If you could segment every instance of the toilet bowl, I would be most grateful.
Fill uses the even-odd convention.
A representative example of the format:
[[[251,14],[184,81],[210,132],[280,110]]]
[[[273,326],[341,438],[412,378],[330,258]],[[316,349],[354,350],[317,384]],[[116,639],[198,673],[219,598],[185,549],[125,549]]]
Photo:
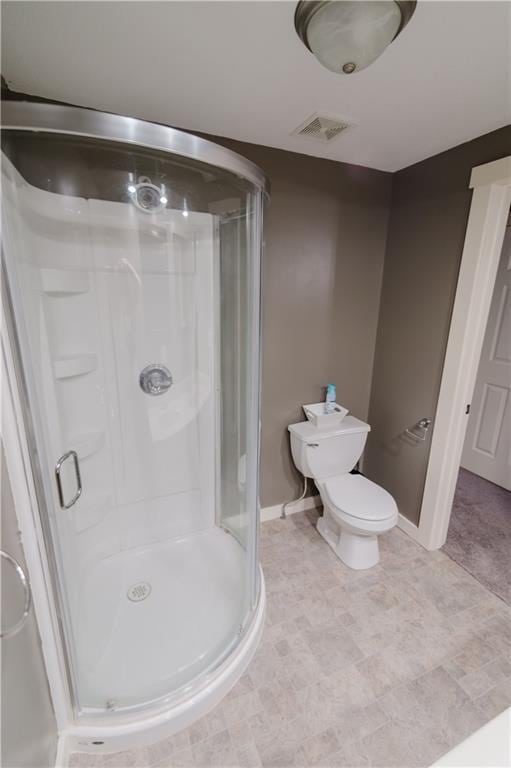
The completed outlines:
[[[330,479],[318,484],[324,507],[324,515],[318,522],[318,530],[331,546],[343,562],[353,569],[365,569],[376,565],[379,560],[379,550],[377,536],[389,530],[396,525],[398,516],[396,504],[392,496],[382,488],[361,475],[348,473]]]
[[[397,506],[392,496],[382,488],[362,475],[350,473],[363,452],[370,426],[352,416],[346,416],[340,424],[328,429],[318,429],[308,422],[290,425],[292,455],[297,468],[307,477],[314,479],[320,493],[324,508],[324,515],[318,520],[317,529],[341,560],[349,567],[357,570],[371,568],[379,562],[378,536],[396,525],[398,518]]]

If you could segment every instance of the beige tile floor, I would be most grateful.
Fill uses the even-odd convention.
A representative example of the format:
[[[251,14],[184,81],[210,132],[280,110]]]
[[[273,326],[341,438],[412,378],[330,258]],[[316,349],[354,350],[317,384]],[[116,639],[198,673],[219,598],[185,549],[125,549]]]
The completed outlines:
[[[403,768],[427,766],[511,704],[511,613],[507,606],[442,552],[428,553],[397,529],[381,537],[381,563],[366,573],[351,571],[338,560],[314,529],[315,514],[302,513],[262,525],[262,556],[268,600],[267,621],[262,643],[248,670],[226,699],[203,719],[178,735],[148,748],[101,757],[73,754],[71,766],[122,768],[134,766],[162,768],[233,766],[248,768],[263,766],[399,766]]]

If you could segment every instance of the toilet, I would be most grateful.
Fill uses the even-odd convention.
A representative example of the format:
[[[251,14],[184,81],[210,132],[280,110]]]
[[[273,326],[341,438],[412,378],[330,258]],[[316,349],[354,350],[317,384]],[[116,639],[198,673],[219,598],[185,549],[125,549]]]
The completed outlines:
[[[394,499],[387,491],[360,474],[350,474],[363,452],[370,428],[368,424],[348,414],[340,423],[328,428],[318,428],[308,421],[289,425],[292,455],[295,465],[304,476],[315,480],[324,506],[324,515],[318,519],[317,529],[341,560],[351,568],[359,570],[373,567],[379,560],[378,535],[387,532],[397,524],[398,510]]]

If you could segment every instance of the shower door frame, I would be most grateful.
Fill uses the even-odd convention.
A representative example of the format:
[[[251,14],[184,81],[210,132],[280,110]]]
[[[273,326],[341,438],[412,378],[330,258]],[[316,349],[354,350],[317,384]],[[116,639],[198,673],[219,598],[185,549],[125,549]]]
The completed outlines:
[[[4,442],[7,467],[10,476],[15,503],[19,528],[24,546],[33,598],[33,603],[40,633],[44,660],[59,733],[63,731],[74,719],[74,694],[70,679],[70,670],[56,597],[57,586],[53,566],[48,557],[47,546],[52,546],[51,536],[48,543],[48,532],[43,532],[43,523],[47,518],[47,509],[39,463],[33,449],[32,417],[23,374],[17,335],[2,253],[1,288],[2,303],[1,330],[2,362],[2,438]]]
[[[234,683],[255,653],[263,629],[265,606],[265,591],[262,570],[258,567],[259,599],[257,605],[252,605],[247,631],[236,647],[212,674],[218,676],[193,693],[192,697],[174,707],[166,697],[157,705],[152,704],[130,715],[118,714],[114,721],[103,722],[106,713],[95,715],[93,719],[79,713],[75,685],[62,624],[58,597],[59,587],[47,506],[34,434],[33,422],[4,259],[2,255],[2,374],[8,393],[3,395],[6,417],[2,426],[6,447],[22,461],[23,474],[18,476],[17,491],[31,501],[18,522],[27,550],[27,562],[34,589],[34,601],[42,638],[43,651],[59,732],[66,735],[70,748],[90,750],[94,739],[100,737],[105,749],[116,750],[142,743],[147,730],[147,742],[169,735],[169,707],[176,716],[171,733],[184,727],[217,703]],[[254,254],[257,259],[256,279],[251,287],[250,308],[251,334],[257,356],[258,384],[253,389],[249,412],[252,432],[257,438],[257,469],[246,479],[255,499],[256,518],[253,522],[257,529],[259,522],[258,477],[260,442],[260,423],[261,329],[260,302],[262,231],[262,211],[261,198],[269,196],[269,182],[257,166],[232,151],[195,136],[167,127],[127,117],[79,108],[32,102],[2,102],[2,130],[51,133],[116,142],[130,146],[156,150],[172,156],[188,158],[223,169],[249,181],[255,187],[257,204],[254,234],[258,241]],[[197,701],[197,714],[190,716],[191,700]],[[258,540],[255,536],[255,566],[258,560]],[[253,324],[254,312],[258,314],[258,322]]]

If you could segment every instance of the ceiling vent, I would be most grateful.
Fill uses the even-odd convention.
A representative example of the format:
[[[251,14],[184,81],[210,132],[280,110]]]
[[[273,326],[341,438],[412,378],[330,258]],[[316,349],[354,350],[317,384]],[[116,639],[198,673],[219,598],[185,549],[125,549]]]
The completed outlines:
[[[291,133],[294,135],[299,135],[325,143],[328,143],[337,137],[351,125],[341,118],[331,117],[315,113]]]

